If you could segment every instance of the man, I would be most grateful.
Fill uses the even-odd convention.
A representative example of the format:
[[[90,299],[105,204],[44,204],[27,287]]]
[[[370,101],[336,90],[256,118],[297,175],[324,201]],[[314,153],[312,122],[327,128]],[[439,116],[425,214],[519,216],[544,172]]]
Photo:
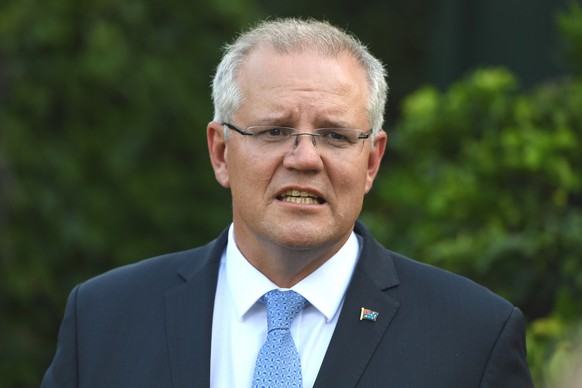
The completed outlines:
[[[244,34],[228,47],[213,80],[215,115],[207,128],[208,150],[217,181],[232,192],[233,223],[216,240],[201,248],[155,258],[108,272],[76,287],[69,297],[55,358],[44,378],[43,387],[277,387],[281,386],[330,387],[532,387],[525,358],[524,321],[519,309],[489,291],[459,276],[407,259],[380,246],[357,219],[380,166],[388,136],[381,130],[387,89],[383,67],[355,38],[323,22],[286,19],[265,22]]]

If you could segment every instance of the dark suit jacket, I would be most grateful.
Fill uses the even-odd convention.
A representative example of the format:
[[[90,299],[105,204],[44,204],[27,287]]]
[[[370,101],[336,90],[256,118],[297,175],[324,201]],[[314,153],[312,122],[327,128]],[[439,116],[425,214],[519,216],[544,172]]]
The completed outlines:
[[[316,381],[315,387],[397,387],[431,388],[504,387],[517,388],[533,386],[526,362],[523,316],[517,308],[488,290],[462,277],[406,258],[385,249],[358,223],[355,230],[363,239],[363,248],[334,333]],[[116,269],[81,284],[71,292],[60,331],[56,355],[43,380],[43,388],[98,387],[157,387],[209,387],[212,316],[219,261],[228,238],[225,231],[214,241],[200,248],[158,257]],[[376,322],[359,319],[361,306],[380,312]]]

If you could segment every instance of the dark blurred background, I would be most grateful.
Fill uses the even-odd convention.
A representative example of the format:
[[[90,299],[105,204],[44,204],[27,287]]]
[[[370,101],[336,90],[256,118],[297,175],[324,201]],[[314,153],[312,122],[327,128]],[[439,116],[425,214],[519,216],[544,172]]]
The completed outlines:
[[[209,84],[224,43],[232,40],[240,30],[264,18],[292,16],[323,18],[356,34],[387,66],[391,91],[386,126],[391,143],[380,173],[361,217],[384,245],[417,259],[458,272],[488,286],[522,308],[528,320],[528,356],[538,387],[554,385],[570,364],[580,330],[582,278],[582,12],[579,0],[489,0],[329,1],[201,0],[186,2],[170,0],[3,0],[0,6],[0,387],[36,387],[52,358],[67,295],[74,285],[109,269],[156,255],[200,245],[215,237],[230,222],[230,195],[214,181],[206,149],[205,126],[212,118]]]

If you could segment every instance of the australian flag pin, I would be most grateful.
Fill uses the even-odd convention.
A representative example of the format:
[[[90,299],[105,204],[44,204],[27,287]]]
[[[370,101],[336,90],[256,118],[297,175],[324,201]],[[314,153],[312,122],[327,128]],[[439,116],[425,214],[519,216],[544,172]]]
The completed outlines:
[[[379,313],[363,307],[361,309],[360,320],[365,320],[376,321],[379,314]]]

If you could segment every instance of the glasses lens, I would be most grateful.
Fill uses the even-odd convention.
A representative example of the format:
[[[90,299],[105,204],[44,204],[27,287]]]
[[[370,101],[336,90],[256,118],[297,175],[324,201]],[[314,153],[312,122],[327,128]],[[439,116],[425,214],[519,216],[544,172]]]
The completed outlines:
[[[258,142],[269,144],[273,144],[282,143],[288,141],[293,135],[296,132],[294,128],[275,126],[252,126],[246,130],[253,135],[252,137]]]
[[[319,136],[318,140],[328,146],[341,149],[358,147],[364,142],[360,142],[359,135],[360,137],[361,132],[357,130],[348,128],[325,128],[316,130],[316,132]]]
[[[319,152],[324,152],[327,150],[332,150],[334,155],[344,155],[361,150],[365,139],[361,137],[364,133],[360,130],[349,128],[324,128],[316,129],[313,133],[307,132],[299,132],[295,129],[290,127],[272,126],[252,126],[245,129],[249,135],[246,140],[251,142],[256,149],[264,153],[285,153],[291,150],[289,144],[297,145],[300,136],[311,136],[315,146],[318,146]]]

